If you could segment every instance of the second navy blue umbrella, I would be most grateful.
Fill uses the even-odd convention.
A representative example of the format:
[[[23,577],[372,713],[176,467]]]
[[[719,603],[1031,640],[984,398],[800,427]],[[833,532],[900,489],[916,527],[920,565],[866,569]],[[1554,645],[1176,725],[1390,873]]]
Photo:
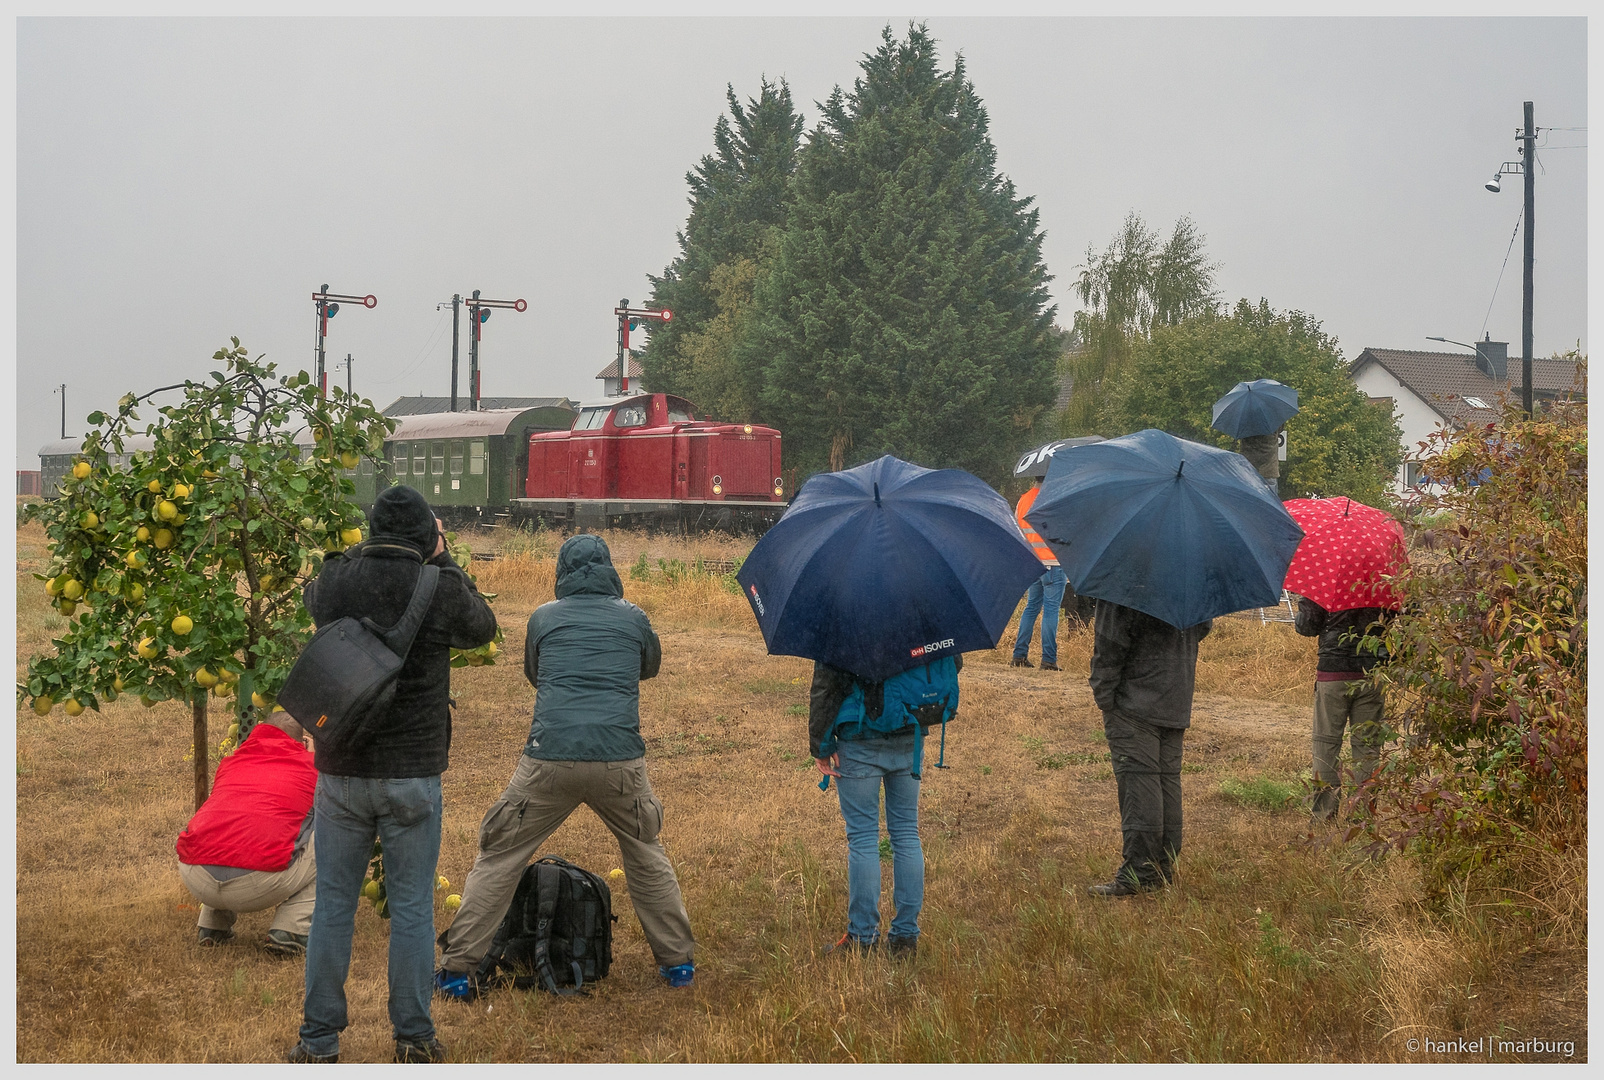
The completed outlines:
[[[1129,436],[1057,452],[1037,500],[1025,517],[1059,558],[1076,593],[1116,602],[1183,629],[1225,613],[1278,604],[1288,567],[1304,533],[1242,456],[1148,429]]]
[[[762,536],[736,576],[754,612],[770,653],[819,660],[876,682],[944,655],[995,647],[1022,594],[1043,572],[1005,500],[979,478],[958,469],[930,470],[888,455],[854,469],[818,475],[806,482],[781,520]]]
[[[1261,379],[1250,382],[1240,382],[1213,406],[1212,428],[1237,439],[1275,433],[1287,420],[1299,411],[1297,390],[1272,379]]]

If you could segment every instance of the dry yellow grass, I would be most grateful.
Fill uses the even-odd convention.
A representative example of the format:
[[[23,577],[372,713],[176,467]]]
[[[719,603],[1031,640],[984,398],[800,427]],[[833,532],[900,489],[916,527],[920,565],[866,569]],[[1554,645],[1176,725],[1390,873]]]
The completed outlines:
[[[673,992],[662,985],[621,886],[613,973],[584,1000],[502,990],[473,1005],[437,1001],[434,1018],[456,1061],[1433,1060],[1406,1050],[1405,1038],[1524,1024],[1530,1036],[1574,1038],[1585,1060],[1585,945],[1546,946],[1515,918],[1445,914],[1422,904],[1407,861],[1351,864],[1352,853],[1302,844],[1304,813],[1245,810],[1217,794],[1225,776],[1294,777],[1307,763],[1309,647],[1286,627],[1222,620],[1204,646],[1186,766],[1187,838],[1178,885],[1157,896],[1103,903],[1084,892],[1117,864],[1118,816],[1099,718],[1084,681],[1089,633],[1063,631],[1060,674],[1008,667],[1008,647],[967,657],[960,718],[949,729],[946,770],[929,770],[921,802],[928,880],[920,957],[913,966],[818,955],[845,924],[845,845],[835,798],[818,792],[804,734],[809,662],[767,655],[743,599],[712,578],[634,580],[632,561],[737,557],[748,546],[729,539],[685,540],[609,534],[629,597],[650,613],[664,641],[663,673],[641,688],[651,781],[668,809],[663,841],[676,864],[699,943],[696,986]],[[259,950],[268,914],[242,915],[235,945],[202,952],[195,943],[193,903],[177,877],[172,842],[191,812],[185,707],[142,708],[125,700],[73,720],[18,710],[18,1059],[24,1061],[280,1061],[299,1026],[302,968]],[[454,673],[458,701],[439,871],[460,884],[472,862],[479,819],[512,774],[534,700],[519,667],[527,615],[552,595],[554,539],[500,537],[501,560],[473,565],[507,632],[504,663]],[[343,1061],[385,1061],[392,1050],[383,989],[387,926],[364,905],[357,926]],[[18,671],[62,624],[26,572],[43,558],[42,536],[19,530]],[[616,844],[583,808],[553,838],[546,849],[601,872],[617,865]]]

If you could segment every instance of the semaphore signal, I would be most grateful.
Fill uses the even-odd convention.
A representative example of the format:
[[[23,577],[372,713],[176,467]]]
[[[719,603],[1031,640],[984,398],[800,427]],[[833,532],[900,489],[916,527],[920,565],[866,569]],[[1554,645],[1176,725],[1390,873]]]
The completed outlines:
[[[628,368],[629,332],[637,327],[638,323],[643,320],[653,320],[664,323],[672,320],[673,312],[668,309],[655,310],[629,307],[629,299],[620,299],[619,306],[613,310],[619,320],[618,343],[618,363],[620,379],[620,392],[625,394],[629,392]]]

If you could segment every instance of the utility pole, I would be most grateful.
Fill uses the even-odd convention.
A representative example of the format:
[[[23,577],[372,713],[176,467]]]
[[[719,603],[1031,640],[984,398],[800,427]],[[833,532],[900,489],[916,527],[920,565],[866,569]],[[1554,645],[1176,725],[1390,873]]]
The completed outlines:
[[[61,384],[59,388],[59,392],[61,399],[61,439],[65,440],[66,436],[65,432],[66,428],[66,407],[65,396],[66,384]]]
[[[1536,169],[1535,158],[1535,132],[1533,110],[1533,102],[1527,100],[1524,104],[1524,128],[1522,154],[1524,181],[1524,245],[1522,353],[1522,408],[1528,420],[1533,414],[1533,275],[1534,251],[1534,190]]]
[[[478,411],[481,394],[480,375],[478,363],[478,347],[483,323],[489,319],[491,308],[504,308],[522,312],[527,309],[527,302],[522,298],[512,301],[481,299],[480,290],[474,290],[467,303],[472,331],[470,342],[469,377],[469,391],[470,411]],[[455,380],[453,380],[453,396],[455,399]]]
[[[451,301],[453,314],[453,335],[451,369],[451,383],[450,412],[458,412],[458,396],[459,342],[460,336],[459,327],[461,300],[460,294],[454,294]]]
[[[353,360],[352,356],[349,352],[344,362],[347,374],[347,386],[348,396],[352,396],[353,392],[352,385],[352,366]]]

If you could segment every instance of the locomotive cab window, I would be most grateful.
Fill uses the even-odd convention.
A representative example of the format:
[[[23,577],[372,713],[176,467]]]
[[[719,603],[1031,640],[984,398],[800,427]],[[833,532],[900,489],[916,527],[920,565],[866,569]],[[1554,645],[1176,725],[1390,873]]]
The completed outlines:
[[[690,403],[682,399],[668,396],[667,400],[668,419],[669,423],[682,422],[691,422],[695,419],[691,411]]]
[[[464,445],[462,440],[451,440],[450,447],[449,469],[452,475],[460,476],[463,472],[464,456]]]
[[[480,475],[484,473],[485,467],[485,443],[479,439],[469,443],[469,474],[474,475]]]
[[[604,424],[610,410],[608,406],[585,408],[572,428],[576,431],[600,429]]]
[[[393,472],[396,477],[405,477],[408,473],[407,461],[408,451],[407,443],[397,443],[392,449]]]
[[[632,405],[630,406],[622,406],[617,409],[614,416],[614,427],[619,428],[627,428],[643,426],[647,421],[647,413],[645,405]]]
[[[431,474],[436,475],[443,475],[445,470],[445,441],[433,441],[431,448]]]

